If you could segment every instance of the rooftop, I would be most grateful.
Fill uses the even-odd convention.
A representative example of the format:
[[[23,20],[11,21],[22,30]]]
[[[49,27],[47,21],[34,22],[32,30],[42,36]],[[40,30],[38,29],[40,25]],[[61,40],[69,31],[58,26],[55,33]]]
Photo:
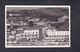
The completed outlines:
[[[25,30],[34,30],[35,29],[36,30],[41,29],[45,26],[37,26],[33,27],[24,27]]]

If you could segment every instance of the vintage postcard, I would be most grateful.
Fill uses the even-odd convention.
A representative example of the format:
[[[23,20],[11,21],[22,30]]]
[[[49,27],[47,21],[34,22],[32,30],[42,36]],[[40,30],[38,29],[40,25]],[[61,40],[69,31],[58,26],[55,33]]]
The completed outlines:
[[[71,21],[70,6],[68,5],[5,5],[5,48],[48,48],[63,47],[71,47],[71,24],[70,19]]]

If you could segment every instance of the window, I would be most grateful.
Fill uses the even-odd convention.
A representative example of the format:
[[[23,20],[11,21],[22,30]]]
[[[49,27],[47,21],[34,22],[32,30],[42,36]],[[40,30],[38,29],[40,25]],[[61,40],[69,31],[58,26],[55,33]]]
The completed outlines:
[[[37,35],[37,32],[36,33]]]
[[[25,36],[26,38],[26,35]]]
[[[23,37],[23,35],[20,36]]]
[[[34,32],[33,33],[34,35]]]

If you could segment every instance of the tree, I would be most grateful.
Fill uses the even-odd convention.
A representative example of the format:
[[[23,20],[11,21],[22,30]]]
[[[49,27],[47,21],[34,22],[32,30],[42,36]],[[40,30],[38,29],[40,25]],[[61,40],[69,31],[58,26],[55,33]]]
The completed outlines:
[[[33,21],[30,21],[29,23],[29,27],[33,27]]]

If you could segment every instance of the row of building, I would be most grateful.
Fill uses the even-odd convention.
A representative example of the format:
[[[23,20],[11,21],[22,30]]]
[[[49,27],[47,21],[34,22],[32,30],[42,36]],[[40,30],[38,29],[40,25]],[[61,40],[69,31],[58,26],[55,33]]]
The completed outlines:
[[[22,42],[22,39],[24,39],[25,41],[28,41],[29,40],[29,41],[32,41],[32,40],[35,41],[35,40],[42,41],[43,39],[48,40],[48,39],[50,40],[50,39],[57,39],[57,38],[60,38],[63,39],[65,38],[68,37],[69,34],[69,31],[56,31],[56,29],[55,28],[52,29],[52,28],[51,29],[47,27],[42,27],[40,26],[40,27],[34,27],[34,28],[33,27],[30,28],[30,27],[26,27],[25,30],[24,29],[18,29],[18,31],[17,30],[11,31],[12,34],[11,36],[13,36],[16,40]],[[20,31],[20,33],[17,32]],[[14,35],[16,36],[14,37]],[[10,38],[11,39],[12,37]],[[26,40],[25,39],[26,39]]]

